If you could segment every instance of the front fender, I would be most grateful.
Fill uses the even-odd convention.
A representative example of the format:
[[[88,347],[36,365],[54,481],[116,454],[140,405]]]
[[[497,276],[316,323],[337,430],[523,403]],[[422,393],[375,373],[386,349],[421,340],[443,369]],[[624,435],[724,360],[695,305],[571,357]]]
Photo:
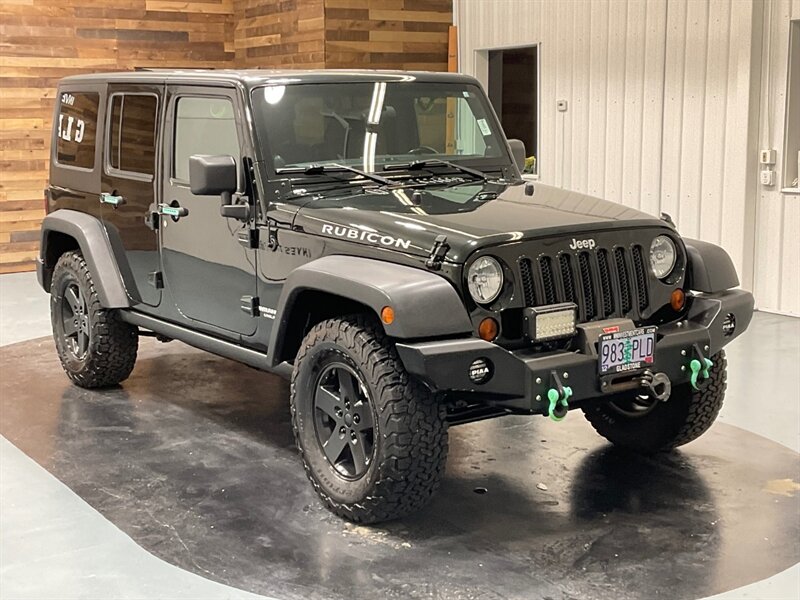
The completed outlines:
[[[739,286],[739,281],[733,261],[724,249],[714,244],[698,240],[684,238],[688,257],[688,282],[689,288],[695,291],[710,293],[720,292]]]
[[[95,217],[81,212],[65,209],[60,209],[48,215],[42,220],[40,254],[37,266],[39,281],[45,291],[49,291],[52,274],[58,256],[50,245],[54,239],[53,232],[57,232],[74,239],[80,249],[93,277],[101,305],[105,308],[125,308],[132,305],[109,240],[102,222]]]
[[[406,266],[364,258],[340,255],[321,257],[295,269],[288,277],[282,291],[277,308],[278,322],[271,333],[270,348],[276,349],[286,334],[290,321],[292,307],[299,294],[306,290],[325,292],[362,303],[379,316],[383,307],[391,305],[396,315],[392,324],[383,324],[387,334],[398,339],[414,339],[461,335],[472,331],[472,324],[460,298],[453,286],[443,277],[427,271]]]

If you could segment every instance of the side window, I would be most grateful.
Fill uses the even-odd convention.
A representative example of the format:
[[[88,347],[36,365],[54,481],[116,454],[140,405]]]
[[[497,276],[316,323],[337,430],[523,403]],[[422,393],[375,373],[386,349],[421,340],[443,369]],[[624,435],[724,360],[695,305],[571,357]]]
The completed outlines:
[[[232,101],[226,98],[194,97],[180,97],[177,101],[173,158],[173,179],[183,183],[189,183],[189,157],[196,154],[213,155],[231,155],[240,163],[240,150]]]
[[[114,94],[111,99],[108,130],[107,163],[109,169],[126,173],[152,177],[155,172],[157,111],[158,100],[154,95]]]
[[[56,162],[61,165],[86,169],[93,169],[94,163],[96,142],[97,120],[99,108],[99,94],[95,93],[69,92],[63,92],[60,97],[58,119],[54,126],[56,137]]]

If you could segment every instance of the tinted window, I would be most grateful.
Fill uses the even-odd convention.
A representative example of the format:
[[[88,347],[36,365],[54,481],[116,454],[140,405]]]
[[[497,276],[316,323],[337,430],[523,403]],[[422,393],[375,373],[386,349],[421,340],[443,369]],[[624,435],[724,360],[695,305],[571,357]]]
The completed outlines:
[[[112,97],[109,124],[109,145],[107,156],[109,166],[113,169],[137,174],[154,175],[155,169],[157,109],[157,97],[149,95],[116,94]]]
[[[58,120],[55,124],[57,138],[56,143],[56,159],[58,163],[69,166],[91,169],[94,165],[99,97],[98,93],[64,92],[60,98]]]
[[[188,183],[189,175],[189,157],[196,154],[211,155],[232,155],[239,164],[240,153],[232,102],[225,98],[181,97],[178,101],[175,122],[175,131],[173,173],[174,179]]]

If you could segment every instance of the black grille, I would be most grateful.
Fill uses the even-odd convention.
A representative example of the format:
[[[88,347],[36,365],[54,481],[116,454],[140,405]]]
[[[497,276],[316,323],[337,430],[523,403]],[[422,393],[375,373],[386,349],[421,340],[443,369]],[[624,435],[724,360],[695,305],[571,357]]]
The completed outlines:
[[[574,302],[578,307],[578,316],[581,322],[616,317],[640,318],[648,306],[647,273],[641,246],[634,246],[631,250],[621,247],[583,251],[576,255],[566,252],[560,253],[556,256],[540,255],[536,260],[525,256],[519,259],[520,277],[525,306],[536,306],[554,304],[560,302]]]

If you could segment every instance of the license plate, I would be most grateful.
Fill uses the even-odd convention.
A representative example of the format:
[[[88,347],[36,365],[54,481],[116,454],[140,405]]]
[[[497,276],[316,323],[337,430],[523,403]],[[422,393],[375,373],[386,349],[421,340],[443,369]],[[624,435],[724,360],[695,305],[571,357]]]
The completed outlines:
[[[603,375],[608,374],[614,374],[643,369],[654,363],[654,356],[657,327],[648,327],[602,335],[599,337],[598,356],[599,373]]]

